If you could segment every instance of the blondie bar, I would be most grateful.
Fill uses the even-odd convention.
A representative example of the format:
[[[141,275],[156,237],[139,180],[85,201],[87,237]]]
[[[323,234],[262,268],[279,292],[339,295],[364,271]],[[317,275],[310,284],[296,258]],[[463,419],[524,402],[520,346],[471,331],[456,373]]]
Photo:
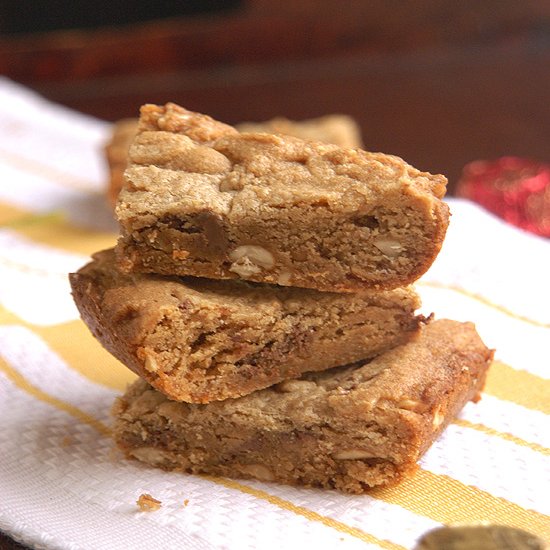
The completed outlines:
[[[319,141],[324,143],[333,144],[343,147],[359,148],[363,146],[360,129],[356,122],[350,116],[334,114],[312,119],[297,121],[293,121],[283,117],[279,117],[263,122],[256,123],[252,122],[245,122],[236,125],[236,129],[243,133],[261,133],[282,134],[299,138],[305,140]]]
[[[412,288],[353,294],[337,294],[235,281],[161,277],[152,275],[123,275],[116,270],[112,250],[94,255],[95,260],[70,277],[74,298],[84,320],[98,340],[124,364],[172,399],[201,403],[243,395],[309,371],[317,371],[371,357],[409,339],[424,319],[414,313],[420,304],[418,297]]]
[[[112,136],[105,146],[105,156],[107,161],[109,172],[109,184],[107,190],[107,197],[112,207],[115,206],[121,189],[124,183],[124,172],[127,166],[128,156],[128,150],[137,132],[137,128],[138,124],[136,119],[124,119],[117,121],[113,126]]]
[[[468,400],[478,400],[493,353],[481,341],[472,324],[441,320],[422,327],[417,338],[362,365],[339,368],[303,376],[237,399],[201,405],[173,402],[141,380],[133,384],[112,408],[115,418],[114,437],[127,456],[164,469],[332,488],[357,494],[373,486],[393,484],[414,471],[419,458]]]
[[[138,133],[129,152],[129,163],[116,211],[121,230],[117,248],[119,267],[126,272],[149,272],[168,275],[189,275],[219,279],[234,278],[328,291],[349,292],[372,288],[394,288],[411,283],[427,270],[440,249],[448,222],[448,207],[440,199],[444,196],[446,180],[443,176],[420,172],[397,157],[264,133],[240,133],[234,128],[173,104],[163,106],[147,105],[142,107]]]

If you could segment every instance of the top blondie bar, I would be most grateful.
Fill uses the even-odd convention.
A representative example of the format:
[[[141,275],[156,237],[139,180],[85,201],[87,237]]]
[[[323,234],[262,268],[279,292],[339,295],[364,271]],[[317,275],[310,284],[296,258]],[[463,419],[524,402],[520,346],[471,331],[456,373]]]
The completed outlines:
[[[395,288],[413,282],[428,269],[440,249],[448,223],[449,209],[442,200],[446,182],[444,176],[421,172],[394,156],[265,133],[243,133],[206,115],[192,112],[172,103],[163,106],[147,105],[142,107],[137,134],[129,152],[129,162],[116,210],[121,232],[116,251],[120,270],[127,272],[149,272],[168,275],[190,275],[218,279],[240,278],[253,281],[339,292],[353,292],[368,288]]]

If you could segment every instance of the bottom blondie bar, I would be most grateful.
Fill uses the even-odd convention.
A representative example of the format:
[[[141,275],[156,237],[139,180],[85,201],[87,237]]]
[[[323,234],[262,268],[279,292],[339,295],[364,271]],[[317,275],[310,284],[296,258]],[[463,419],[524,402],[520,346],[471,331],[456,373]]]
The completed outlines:
[[[127,456],[164,469],[233,477],[255,478],[260,480],[332,488],[351,493],[360,493],[373,486],[393,484],[416,470],[416,462],[468,400],[478,401],[493,353],[484,345],[472,324],[441,320],[422,327],[415,339],[379,356],[368,363],[309,374],[239,398],[199,405],[171,401],[139,379],[114,406],[115,440]]]

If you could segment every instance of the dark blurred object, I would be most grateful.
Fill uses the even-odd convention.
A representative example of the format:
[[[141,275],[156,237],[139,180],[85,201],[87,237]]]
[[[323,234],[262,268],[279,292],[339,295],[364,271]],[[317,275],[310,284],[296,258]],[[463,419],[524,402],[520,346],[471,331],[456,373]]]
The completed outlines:
[[[127,24],[167,18],[226,11],[240,5],[241,0],[156,0],[152,2],[120,0],[52,0],[46,1],[22,0],[3,0],[0,9],[0,34],[32,33],[80,28],[84,29]]]
[[[495,158],[507,155],[539,158],[549,161],[550,119],[550,2],[539,0],[493,0],[461,2],[436,0],[405,2],[382,0],[304,0],[286,3],[270,0],[242,0],[235,9],[90,30],[80,29],[0,37],[0,74],[31,87],[54,101],[107,120],[136,117],[140,104],[174,102],[229,123],[250,120],[267,120],[279,115],[298,121],[337,112],[348,114],[360,123],[367,149],[396,154],[421,169],[448,175],[451,190],[464,165],[475,158]],[[21,11],[23,4],[50,5],[54,2],[11,2]],[[137,3],[127,2],[129,13]]]
[[[547,544],[535,536],[523,530],[507,526],[495,525],[478,525],[472,526],[442,527],[433,530],[423,536],[414,550],[548,550]]]
[[[28,546],[21,544],[17,542],[7,535],[0,531],[0,550],[30,550]]]
[[[550,237],[550,165],[529,159],[514,157],[504,157],[497,160],[489,161],[476,161],[465,166],[462,176],[457,185],[456,194],[462,197],[469,198],[510,223],[526,230],[542,236]]]

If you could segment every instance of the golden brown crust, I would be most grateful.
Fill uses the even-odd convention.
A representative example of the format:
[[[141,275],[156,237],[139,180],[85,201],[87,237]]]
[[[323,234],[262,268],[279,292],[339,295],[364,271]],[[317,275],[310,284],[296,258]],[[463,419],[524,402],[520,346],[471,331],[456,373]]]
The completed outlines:
[[[123,190],[116,210],[122,235],[117,246],[120,268],[126,271],[198,276],[218,279],[235,278],[329,291],[351,292],[371,287],[394,288],[414,281],[427,270],[440,249],[448,222],[448,208],[441,200],[445,191],[446,178],[418,171],[397,157],[296,139],[288,136],[251,133],[239,134],[234,128],[172,104],[163,106],[143,106],[139,132],[130,151],[130,164],[126,174],[127,185]],[[263,256],[264,262],[248,253],[251,246]]]
[[[95,260],[70,277],[74,298],[84,320],[101,343],[122,362],[172,399],[201,403],[243,395],[306,372],[324,369],[374,356],[412,337],[423,318],[414,314],[420,304],[417,294],[410,288],[359,294],[336,294],[231,281],[168,278],[149,275],[123,275],[116,270],[112,250],[94,255]]]
[[[384,354],[361,366],[344,367],[306,375],[237,399],[200,405],[173,402],[141,381],[136,382],[115,405],[115,439],[122,450],[129,456],[162,468],[235,477],[249,477],[286,483],[336,488],[346,492],[359,493],[373,486],[393,484],[415,471],[418,459],[467,401],[478,400],[493,353],[481,341],[472,324],[443,320],[425,325],[415,339]]]
[[[147,104],[141,107],[139,120],[138,133],[146,131],[163,131],[167,132],[187,135],[192,140],[205,143],[212,142],[225,135],[238,134],[237,130],[226,124],[216,121],[208,115],[192,112],[174,103],[168,103],[161,109],[157,105]]]

